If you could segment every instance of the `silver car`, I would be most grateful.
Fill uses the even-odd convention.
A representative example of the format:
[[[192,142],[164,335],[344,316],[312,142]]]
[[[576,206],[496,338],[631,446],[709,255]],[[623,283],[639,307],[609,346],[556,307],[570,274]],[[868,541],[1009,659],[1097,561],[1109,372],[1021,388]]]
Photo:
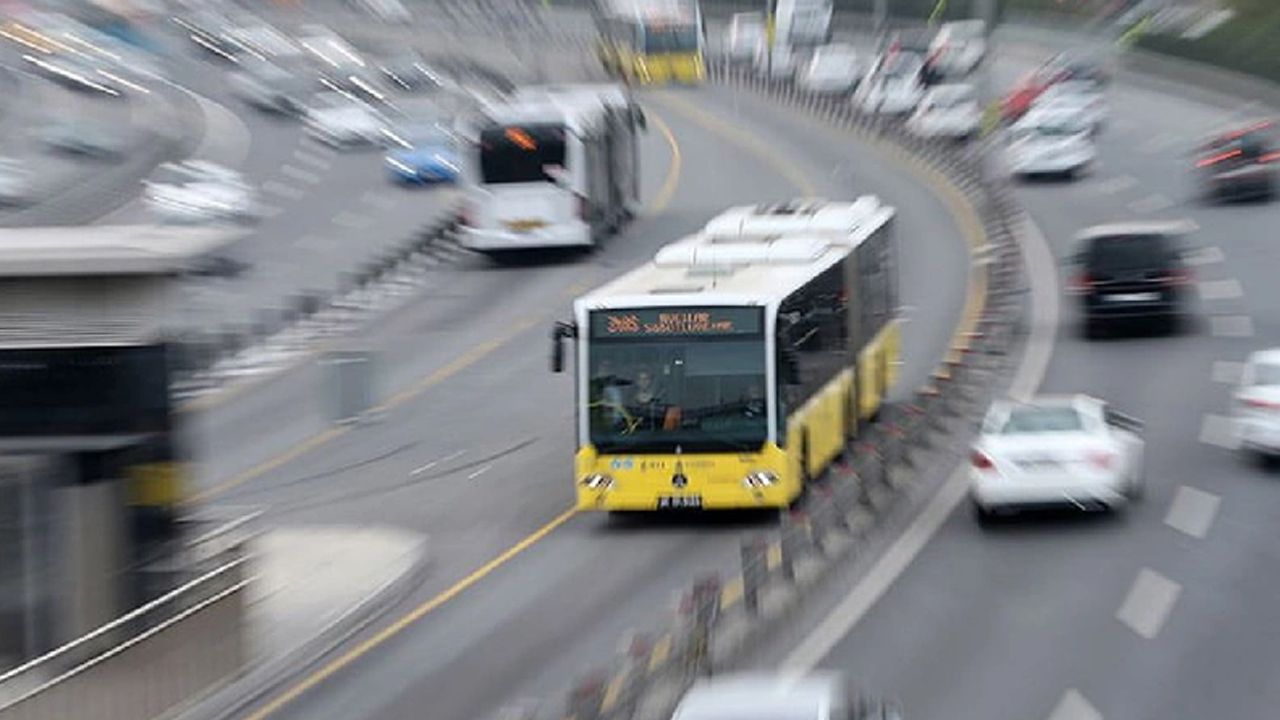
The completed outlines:
[[[328,92],[318,94],[309,105],[305,114],[306,132],[318,141],[339,149],[347,148],[385,145],[388,140],[387,130],[389,124],[380,112],[346,93]]]
[[[868,697],[852,690],[849,684],[838,674],[815,674],[796,677],[765,673],[743,673],[721,676],[695,684],[684,696],[675,711],[672,720],[901,720],[901,713],[895,704]]]

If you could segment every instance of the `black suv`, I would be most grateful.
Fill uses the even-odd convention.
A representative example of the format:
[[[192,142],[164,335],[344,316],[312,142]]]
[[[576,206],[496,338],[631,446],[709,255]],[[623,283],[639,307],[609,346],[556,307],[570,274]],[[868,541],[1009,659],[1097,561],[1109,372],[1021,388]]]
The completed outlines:
[[[1163,225],[1133,223],[1098,227],[1085,231],[1079,238],[1078,253],[1074,256],[1075,274],[1071,281],[1071,289],[1080,297],[1085,336],[1096,337],[1104,328],[1104,324],[1120,320],[1155,320],[1163,323],[1168,330],[1175,330],[1186,309],[1192,278],[1189,268],[1184,264],[1178,235],[1181,229]]]

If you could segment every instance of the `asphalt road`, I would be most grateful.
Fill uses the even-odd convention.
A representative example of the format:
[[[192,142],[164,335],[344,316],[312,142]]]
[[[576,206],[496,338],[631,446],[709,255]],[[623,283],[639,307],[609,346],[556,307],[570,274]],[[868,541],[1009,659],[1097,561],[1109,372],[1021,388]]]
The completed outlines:
[[[665,121],[678,145],[681,171],[671,200],[590,256],[522,267],[496,267],[477,259],[440,271],[419,299],[350,342],[378,352],[383,405],[378,422],[348,430],[326,430],[324,368],[312,363],[190,417],[192,443],[202,461],[199,484],[204,501],[265,507],[268,523],[393,523],[429,534],[435,560],[433,572],[403,613],[470,578],[475,585],[284,707],[271,717],[342,718],[417,718],[427,706],[433,719],[476,718],[518,697],[551,698],[584,668],[607,661],[625,628],[658,626],[674,593],[699,570],[729,569],[735,561],[739,532],[769,524],[770,517],[732,516],[677,523],[612,524],[599,515],[563,516],[571,501],[572,411],[570,378],[546,372],[546,329],[551,320],[566,316],[572,296],[647,259],[658,246],[689,233],[726,206],[810,194],[842,197],[873,192],[899,207],[903,301],[910,307],[905,336],[904,389],[923,380],[950,337],[964,294],[965,243],[943,203],[915,175],[833,130],[724,89],[649,92],[642,97],[654,120]],[[661,194],[674,155],[654,121],[644,146],[644,196],[651,202]],[[551,522],[544,538],[502,565],[473,576],[480,567]]]
[[[1191,101],[1120,82],[1111,92],[1112,119],[1099,141],[1101,163],[1081,182],[1027,185],[1018,193],[1057,255],[1066,255],[1075,232],[1094,223],[1142,218],[1190,219],[1197,223],[1195,266],[1200,293],[1195,326],[1176,336],[1154,335],[1083,341],[1073,306],[1067,301],[1043,391],[1092,393],[1147,421],[1148,494],[1143,503],[1115,517],[1039,516],[981,531],[964,503],[849,634],[842,638],[820,665],[847,670],[878,690],[900,697],[907,717],[919,720],[1117,718],[1272,717],[1280,697],[1273,671],[1280,663],[1276,601],[1280,562],[1273,538],[1280,507],[1275,473],[1224,448],[1228,384],[1248,351],[1269,346],[1280,331],[1280,305],[1276,301],[1274,227],[1280,208],[1271,203],[1209,207],[1193,200],[1188,154],[1196,139],[1244,115],[1235,103]],[[1008,84],[1027,66],[1027,59],[1005,57],[995,65],[996,84]]]

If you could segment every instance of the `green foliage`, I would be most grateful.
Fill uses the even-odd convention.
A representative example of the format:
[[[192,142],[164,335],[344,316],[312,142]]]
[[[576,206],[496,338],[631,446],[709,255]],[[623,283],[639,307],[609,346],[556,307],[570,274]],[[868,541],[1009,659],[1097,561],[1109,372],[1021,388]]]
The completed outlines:
[[[1218,66],[1280,83],[1280,4],[1272,0],[1234,0],[1233,5],[1237,12],[1237,16],[1197,40],[1185,40],[1177,36],[1146,35],[1137,44],[1141,48]]]

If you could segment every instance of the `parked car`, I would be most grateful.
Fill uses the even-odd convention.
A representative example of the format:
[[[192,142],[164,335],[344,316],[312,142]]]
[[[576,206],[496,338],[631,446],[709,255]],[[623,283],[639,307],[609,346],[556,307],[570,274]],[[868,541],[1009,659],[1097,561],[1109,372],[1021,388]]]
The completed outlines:
[[[892,115],[904,115],[912,112],[925,95],[926,87],[923,80],[924,66],[922,59],[914,53],[897,52],[890,55],[883,56],[861,84],[855,94],[854,101],[864,112]]]
[[[933,39],[929,53],[938,72],[944,77],[964,77],[973,72],[986,56],[986,23],[981,20],[963,20],[944,23]]]
[[[854,89],[858,82],[861,67],[857,53],[851,46],[840,44],[830,44],[818,48],[814,52],[810,60],[801,72],[798,81],[800,86],[812,92],[828,94],[848,93]]]
[[[977,100],[974,88],[967,84],[948,84],[936,86],[927,92],[907,122],[908,129],[919,136],[928,138],[969,139],[977,136],[981,129],[982,112]]]

